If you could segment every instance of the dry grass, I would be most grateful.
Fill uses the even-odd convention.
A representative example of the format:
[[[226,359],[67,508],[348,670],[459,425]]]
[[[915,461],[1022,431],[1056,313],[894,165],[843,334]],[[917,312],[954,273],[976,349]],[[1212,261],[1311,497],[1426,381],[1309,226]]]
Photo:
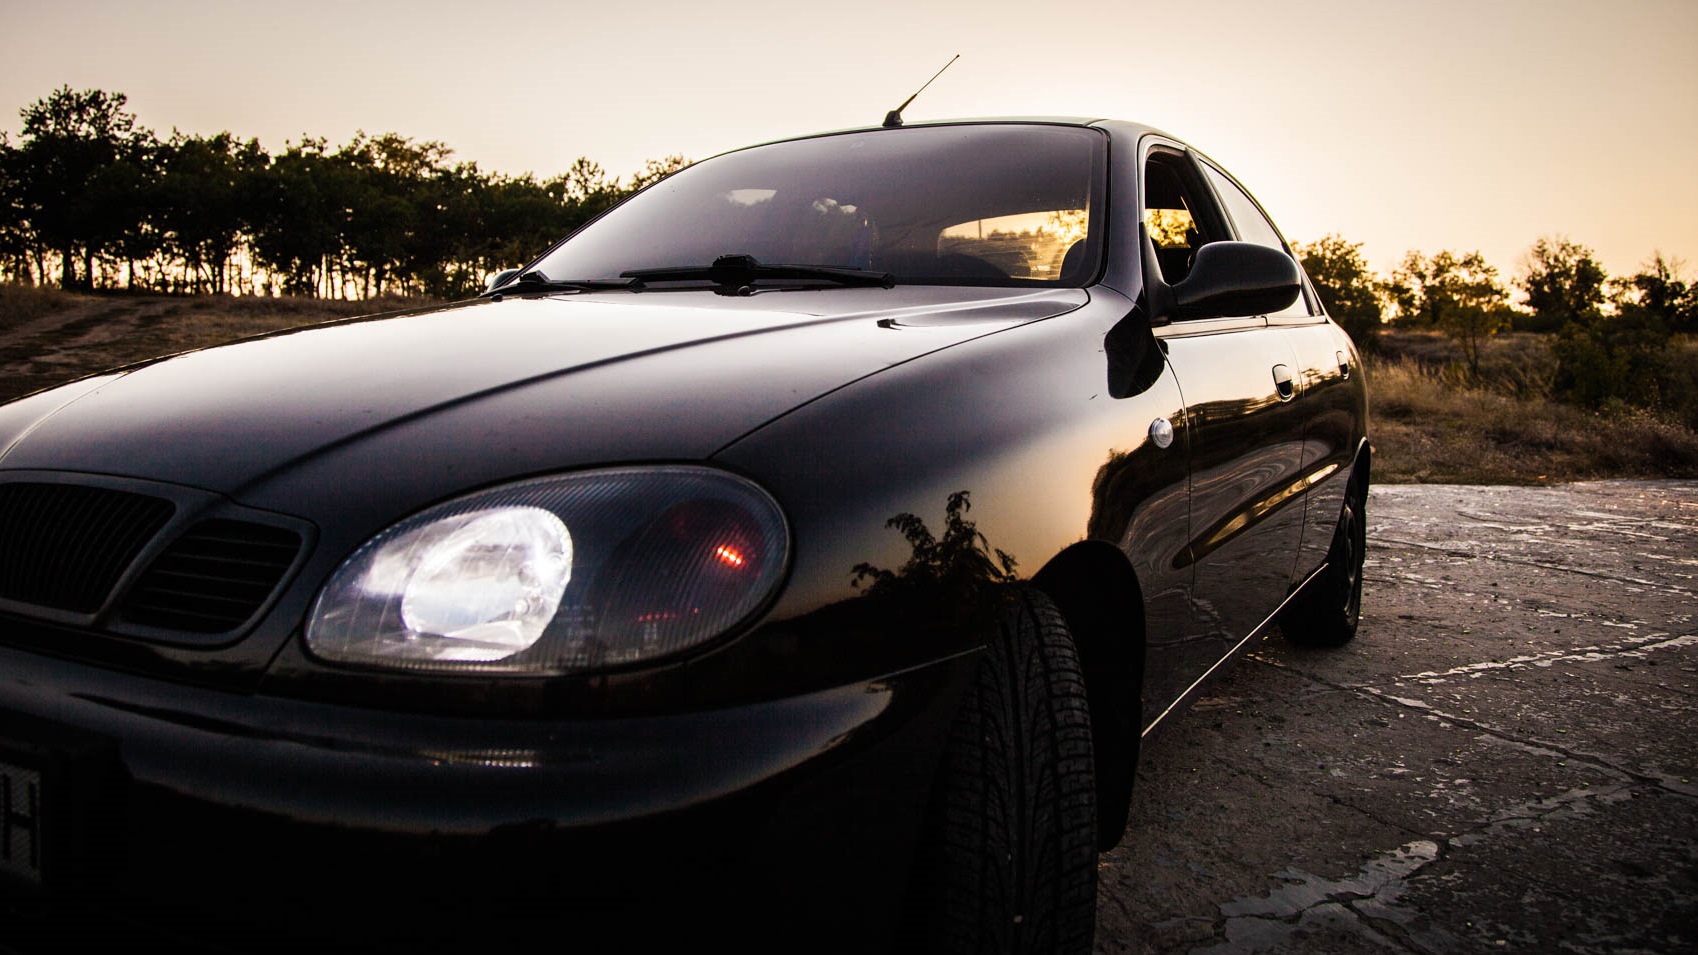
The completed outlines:
[[[54,288],[5,283],[0,285],[0,333],[54,312],[68,309],[86,300],[86,296],[73,295]]]
[[[71,295],[52,289],[0,285],[0,401],[113,367],[303,325],[430,304],[426,301],[392,298],[353,302],[297,298],[209,296],[192,297],[109,295]]]
[[[1698,477],[1698,432],[1642,412],[1591,413],[1541,397],[1520,397],[1456,382],[1454,373],[1407,358],[1381,358],[1368,366],[1375,481],[1390,483],[1542,484],[1611,477]]]
[[[391,297],[362,301],[339,301],[297,298],[202,296],[154,303],[139,310],[133,331],[121,339],[88,348],[90,363],[101,368],[201,348],[276,331],[350,317],[392,311],[427,303]]]

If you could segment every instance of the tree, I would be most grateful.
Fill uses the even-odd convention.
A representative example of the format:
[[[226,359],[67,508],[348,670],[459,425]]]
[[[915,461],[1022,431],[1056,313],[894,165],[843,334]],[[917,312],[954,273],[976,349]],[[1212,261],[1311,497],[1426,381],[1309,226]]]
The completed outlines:
[[[689,166],[691,162],[678,153],[658,160],[652,159],[646,160],[641,170],[633,175],[629,192],[639,191]]]
[[[125,162],[142,163],[151,135],[137,128],[134,115],[124,110],[126,95],[95,90],[72,91],[67,85],[22,110],[22,142],[17,151],[15,171],[23,211],[39,244],[59,254],[63,288],[77,287],[76,261],[80,258],[84,266],[82,284],[93,286],[93,260],[134,224],[122,221],[129,210],[113,209],[99,189],[91,193],[90,186],[103,177],[122,180],[126,175],[111,168]]]
[[[1348,243],[1341,236],[1330,234],[1313,243],[1299,244],[1297,250],[1302,266],[1313,284],[1328,312],[1364,351],[1376,350],[1383,311],[1381,300],[1382,284],[1370,271],[1361,253],[1361,243]]]
[[[344,244],[349,263],[360,277],[362,295],[383,294],[386,282],[402,273],[409,260],[416,260],[417,245],[429,241],[437,204],[429,186],[442,170],[452,151],[444,144],[433,141],[417,142],[393,132],[372,136],[362,132],[337,154],[351,175],[355,195],[349,205]]]
[[[157,210],[159,225],[171,250],[183,263],[187,287],[193,291],[227,292],[226,269],[248,231],[256,180],[266,168],[269,159],[256,140],[241,141],[227,131],[207,137],[175,135],[164,149]]]
[[[1552,388],[1561,399],[1590,408],[1637,407],[1680,416],[1691,425],[1698,422],[1698,408],[1692,400],[1692,373],[1671,339],[1675,328],[1691,329],[1698,303],[1693,287],[1680,277],[1681,265],[1657,255],[1636,275],[1614,282],[1614,315],[1598,310],[1563,324],[1551,346],[1558,365]]]
[[[1523,274],[1518,283],[1527,296],[1527,304],[1532,313],[1516,324],[1530,331],[1557,331],[1572,321],[1588,320],[1601,312],[1605,302],[1606,273],[1588,248],[1572,242],[1564,236],[1538,239],[1523,261]]]
[[[208,136],[175,133],[165,143],[137,124],[123,94],[63,87],[21,111],[24,133],[16,143],[0,130],[0,277],[42,283],[54,263],[65,287],[90,287],[123,272],[126,286],[221,292],[231,290],[237,266],[254,265],[253,288],[307,295],[377,295],[392,291],[449,297],[473,293],[491,271],[523,263],[634,192],[689,165],[680,155],[649,161],[625,184],[582,156],[563,173],[545,180],[484,174],[473,164],[450,165],[451,150],[442,143],[360,132],[348,145],[333,150],[323,139],[304,139],[275,156],[227,131]]]
[[[480,290],[486,273],[482,240],[488,229],[485,205],[485,178],[474,163],[461,163],[449,168],[438,169],[420,188],[424,207],[423,217],[429,227],[416,232],[409,243],[402,271],[427,295],[440,298],[464,297]]]
[[[36,283],[40,268],[32,268],[32,255],[39,262],[39,253],[25,212],[20,184],[17,178],[18,152],[11,144],[5,132],[0,129],[0,280]]]
[[[1436,328],[1447,308],[1458,302],[1498,301],[1506,296],[1498,281],[1496,269],[1487,263],[1478,251],[1460,255],[1446,250],[1435,254],[1430,259],[1415,251],[1408,252],[1402,265],[1394,271],[1386,289],[1396,308],[1396,320],[1399,324]]]
[[[1551,347],[1558,364],[1552,390],[1560,399],[1596,410],[1616,404],[1650,408],[1658,408],[1669,369],[1668,331],[1659,318],[1645,309],[1634,307],[1615,315],[1598,315],[1569,322],[1558,332]]]
[[[1514,312],[1502,301],[1503,295],[1501,290],[1497,301],[1480,300],[1460,301],[1447,306],[1440,318],[1440,329],[1460,347],[1470,379],[1478,380],[1480,375],[1480,360],[1484,343],[1492,337],[1512,327]]]
[[[1511,314],[1506,305],[1507,293],[1499,283],[1496,270],[1476,251],[1458,255],[1445,249],[1429,259],[1412,250],[1394,274],[1389,287],[1398,309],[1398,321],[1440,329],[1460,347],[1469,375],[1478,378],[1480,354],[1486,340],[1509,327]]]
[[[255,181],[250,218],[254,256],[282,280],[283,290],[291,294],[315,296],[326,279],[326,268],[342,251],[342,236],[353,191],[344,163],[327,152],[324,139],[303,139],[301,143],[288,146]]]
[[[1615,301],[1618,312],[1624,313],[1631,308],[1640,308],[1654,316],[1672,333],[1698,333],[1698,287],[1683,278],[1684,264],[1678,259],[1667,259],[1659,252],[1634,275],[1617,283]]]
[[[576,227],[562,189],[553,190],[528,174],[520,177],[498,176],[488,181],[480,191],[484,228],[477,238],[475,257],[484,273],[523,265]]]
[[[136,133],[128,147],[117,160],[101,167],[89,180],[84,196],[89,205],[100,212],[90,222],[100,252],[97,257],[114,265],[123,263],[125,288],[136,288],[138,264],[155,260],[165,243],[156,220],[160,205],[161,152],[163,147],[150,132],[144,130]]]

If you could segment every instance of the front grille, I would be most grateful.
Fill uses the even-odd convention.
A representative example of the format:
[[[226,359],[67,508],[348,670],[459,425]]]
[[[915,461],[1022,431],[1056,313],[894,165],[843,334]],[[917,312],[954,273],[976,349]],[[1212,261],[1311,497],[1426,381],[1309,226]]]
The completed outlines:
[[[176,508],[169,500],[98,487],[20,482],[0,485],[0,598],[77,613],[96,612],[136,556],[170,519]]]
[[[145,570],[122,605],[121,616],[128,622],[152,627],[209,634],[233,631],[259,610],[293,562],[303,540],[297,533],[276,526],[215,518],[198,523],[168,547]]]

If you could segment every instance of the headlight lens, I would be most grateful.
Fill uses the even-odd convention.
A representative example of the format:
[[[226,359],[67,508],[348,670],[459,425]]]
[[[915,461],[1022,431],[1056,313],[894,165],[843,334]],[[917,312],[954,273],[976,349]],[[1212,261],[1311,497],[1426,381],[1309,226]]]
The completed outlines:
[[[322,589],[307,620],[308,650],[325,661],[443,672],[560,674],[639,663],[695,647],[733,629],[766,602],[781,579],[788,556],[788,536],[781,513],[769,495],[746,480],[709,468],[672,466],[591,471],[506,485],[432,507],[381,532],[342,563]]]

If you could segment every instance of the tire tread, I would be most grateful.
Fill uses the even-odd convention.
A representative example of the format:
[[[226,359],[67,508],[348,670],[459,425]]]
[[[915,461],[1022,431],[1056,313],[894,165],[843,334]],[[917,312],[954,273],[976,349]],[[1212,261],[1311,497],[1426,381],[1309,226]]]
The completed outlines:
[[[927,950],[964,953],[1090,952],[1094,927],[1096,888],[1096,806],[1090,719],[1082,669],[1063,618],[1046,596],[1032,592],[1022,595],[981,659],[978,677],[961,705],[945,755],[934,828],[939,841],[922,892],[932,907]]]

